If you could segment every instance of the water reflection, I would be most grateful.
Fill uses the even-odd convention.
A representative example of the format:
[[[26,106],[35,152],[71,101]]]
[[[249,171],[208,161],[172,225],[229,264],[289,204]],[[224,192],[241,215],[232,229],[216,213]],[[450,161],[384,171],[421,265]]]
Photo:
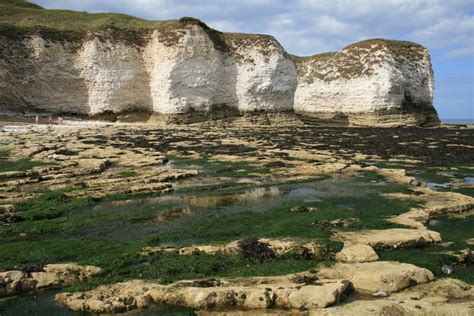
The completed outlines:
[[[127,219],[126,221],[133,224],[146,223],[153,223],[167,225],[180,219],[195,216],[212,216],[212,214],[227,214],[237,212],[263,212],[272,208],[285,206],[289,208],[299,203],[305,203],[320,202],[324,197],[333,196],[351,196],[371,192],[376,189],[366,186],[361,186],[355,183],[351,179],[335,177],[330,179],[304,183],[286,184],[232,191],[209,191],[190,194],[177,192],[161,196],[141,199],[103,202],[94,208],[94,212],[112,212],[117,213],[122,212]],[[136,217],[128,216],[136,211]],[[354,185],[358,185],[358,190],[354,190]]]
[[[441,183],[427,182],[427,186],[432,189],[434,190],[439,189],[445,189],[450,188],[452,187],[452,183],[449,182],[445,183]]]
[[[184,197],[187,204],[192,207],[203,208],[210,208],[232,204],[237,202],[240,203],[251,203],[256,202],[262,199],[271,198],[281,195],[283,193],[282,190],[277,187],[270,187],[268,188],[256,188],[244,191],[245,192],[222,195],[206,195],[202,196],[198,195],[188,195]],[[182,197],[176,196],[168,196],[167,198],[172,201],[176,201],[178,199],[182,199]],[[166,197],[164,200],[166,201]]]
[[[465,176],[464,181],[465,184],[474,185],[474,177],[466,177]]]

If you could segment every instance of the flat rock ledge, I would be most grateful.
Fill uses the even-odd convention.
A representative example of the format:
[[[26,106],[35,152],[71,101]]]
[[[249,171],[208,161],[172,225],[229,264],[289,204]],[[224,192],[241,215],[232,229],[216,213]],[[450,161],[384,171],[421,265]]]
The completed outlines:
[[[421,268],[414,265],[396,262],[386,261],[380,261],[376,262],[356,263],[337,263],[331,267],[327,267],[321,266],[318,272],[318,276],[323,278],[346,279],[351,281],[355,289],[359,292],[373,294],[379,292],[384,292],[387,294],[400,291],[404,289],[421,283],[425,283],[434,280],[432,272],[424,268]]]
[[[194,245],[180,248],[172,247],[145,247],[141,253],[143,255],[149,255],[165,253],[177,253],[181,255],[192,255],[198,253],[203,253],[211,255],[219,254],[236,255],[240,253],[239,240],[223,245],[214,246],[212,245]],[[266,243],[270,249],[272,249],[277,256],[292,252],[299,253],[304,251],[307,254],[317,254],[320,250],[320,245],[315,241],[299,238],[289,238],[273,239],[261,238],[257,241],[261,243]]]
[[[13,270],[4,272],[0,272],[0,298],[16,295],[37,289],[41,289],[77,283],[88,279],[102,270],[100,268],[93,266],[82,266],[71,263],[66,263],[64,264],[50,264],[45,266],[40,270],[36,272],[26,272],[18,270]]]
[[[352,232],[340,232],[335,235],[335,238],[342,240],[346,246],[361,244],[370,246],[374,249],[391,248],[410,247],[408,246],[422,245],[440,242],[442,241],[440,233],[426,229],[415,229],[393,228],[394,229],[376,230],[368,230]]]
[[[326,309],[318,315],[431,315],[444,316],[448,315],[453,316],[470,316],[474,314],[474,291],[473,287],[461,281],[453,279],[440,279],[433,282],[422,284],[411,288],[399,293],[395,293],[383,299],[357,300],[344,305],[336,306]]]
[[[374,299],[375,298],[364,298],[333,306],[327,308],[314,310],[306,312],[301,315],[316,316],[331,316],[364,315],[376,316],[385,315],[423,315],[430,316],[434,315],[439,316],[473,316],[473,307],[474,291],[473,287],[461,281],[453,279],[440,279],[432,282],[419,285],[403,291],[399,293],[394,293],[387,297]],[[273,316],[276,314],[272,311],[259,311],[258,314],[251,311],[226,311],[225,316],[247,316],[260,315]],[[222,311],[205,310],[199,312],[198,316],[213,316],[222,315]],[[292,316],[296,313],[292,311],[279,311],[277,315],[285,315]]]
[[[66,305],[70,310],[97,313],[119,313],[136,309],[148,308],[156,304],[164,304],[184,306],[199,309],[225,308],[256,309],[278,308],[291,309],[306,309],[323,308],[338,303],[341,299],[351,288],[351,282],[344,280],[319,280],[301,275],[289,275],[291,276],[209,280],[181,281],[168,285],[162,285],[156,282],[151,282],[136,280],[105,286],[101,286],[91,291],[74,293],[61,293],[56,295],[56,301]]]
[[[420,208],[414,208],[407,212],[388,219],[389,222],[395,223],[416,228],[425,228],[424,223],[428,222],[429,219],[438,216],[453,214],[458,214],[468,212],[474,209],[474,198],[469,196],[453,192],[444,192],[434,191],[428,188],[419,188],[417,191],[422,194],[416,196],[399,193],[386,194],[385,196],[394,198],[409,199],[416,201],[422,202],[425,204]]]

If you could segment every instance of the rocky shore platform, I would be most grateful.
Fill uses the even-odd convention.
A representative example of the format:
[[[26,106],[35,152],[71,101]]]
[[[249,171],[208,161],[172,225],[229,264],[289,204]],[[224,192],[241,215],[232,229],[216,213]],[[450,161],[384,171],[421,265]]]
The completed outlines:
[[[312,126],[286,121],[252,124],[223,120],[185,125],[166,125],[115,123],[65,120],[62,124],[3,122],[0,130],[0,315],[9,315],[19,311],[34,313],[39,299],[45,311],[66,314],[76,312],[94,314],[164,312],[177,308],[185,313],[239,315],[270,314],[339,315],[471,315],[474,311],[474,257],[473,253],[474,195],[474,129],[464,126],[430,128],[372,128]]]

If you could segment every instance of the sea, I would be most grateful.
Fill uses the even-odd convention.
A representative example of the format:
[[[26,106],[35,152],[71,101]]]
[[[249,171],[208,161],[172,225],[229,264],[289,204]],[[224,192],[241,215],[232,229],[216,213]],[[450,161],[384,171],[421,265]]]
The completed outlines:
[[[467,125],[474,124],[474,119],[441,119],[441,122],[445,124],[463,125]]]

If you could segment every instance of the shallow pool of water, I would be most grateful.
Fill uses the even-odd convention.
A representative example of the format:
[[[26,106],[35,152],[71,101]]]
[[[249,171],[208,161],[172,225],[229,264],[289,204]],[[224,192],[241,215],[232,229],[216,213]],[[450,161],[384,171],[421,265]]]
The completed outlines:
[[[452,187],[452,183],[441,183],[427,182],[427,186],[432,189],[434,190],[441,189],[445,189],[450,188]]]
[[[466,177],[465,176],[464,181],[465,184],[474,185],[474,177]]]
[[[72,316],[97,315],[95,314],[80,312],[72,312],[66,307],[55,302],[54,297],[57,292],[53,291],[49,291],[47,292],[37,293],[33,295],[26,295],[6,300],[0,300],[0,316],[20,316],[24,315],[47,316]],[[126,313],[127,316],[141,316],[164,315],[195,315],[195,313],[192,309],[174,306],[155,306],[145,310],[134,310]],[[116,314],[120,316],[125,314]]]

